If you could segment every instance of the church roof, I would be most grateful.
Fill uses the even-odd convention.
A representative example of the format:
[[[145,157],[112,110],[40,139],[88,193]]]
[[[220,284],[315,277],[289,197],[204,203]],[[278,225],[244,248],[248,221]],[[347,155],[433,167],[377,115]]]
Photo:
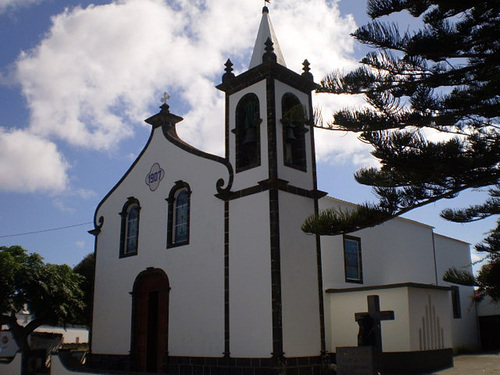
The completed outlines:
[[[269,9],[265,6],[262,12],[262,17],[257,36],[249,67],[249,69],[256,67],[262,63],[262,57],[266,51],[265,50],[265,43],[269,37],[273,44],[274,52],[277,57],[277,62],[281,65],[286,66],[286,64],[282,53],[276,36],[269,16]]]

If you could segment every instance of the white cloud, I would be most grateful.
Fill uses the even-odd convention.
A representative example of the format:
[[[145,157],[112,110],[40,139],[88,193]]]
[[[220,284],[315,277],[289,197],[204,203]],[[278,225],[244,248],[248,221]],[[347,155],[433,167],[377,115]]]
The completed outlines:
[[[0,0],[0,14],[4,13],[9,10],[14,10],[23,7],[42,2],[44,0]]]
[[[315,140],[317,159],[320,162],[324,162],[332,164],[349,164],[359,167],[377,166],[377,160],[371,156],[372,147],[358,139],[358,134],[347,132],[317,129],[315,129]],[[365,104],[362,98],[358,96],[337,95],[323,94],[315,94],[314,98],[314,102],[317,107],[321,109],[321,116],[323,119],[324,127],[333,120],[333,111],[349,106],[361,107]]]
[[[46,191],[63,191],[67,184],[67,172],[69,165],[64,159],[57,149],[57,146],[52,142],[21,130],[9,131],[0,127],[0,148],[2,151],[0,154],[0,190],[6,191],[27,192],[34,192],[39,190]]]
[[[211,0],[204,1],[118,0],[110,4],[69,9],[53,17],[51,28],[37,47],[21,54],[17,62],[17,76],[31,112],[29,133],[48,139],[90,149],[105,150],[118,148],[122,140],[132,137],[137,126],[143,126],[143,120],[153,114],[150,109],[159,104],[155,96],[167,89],[171,95],[171,111],[186,118],[179,126],[179,134],[196,146],[212,152],[222,153],[224,124],[224,96],[213,86],[218,84],[227,58],[232,58],[236,72],[246,71],[260,19],[260,7],[252,0],[229,1]],[[353,67],[354,61],[348,56],[352,53],[354,40],[348,35],[356,28],[352,17],[341,18],[335,0],[292,0],[271,6],[271,17],[288,66],[299,73],[302,68],[302,61],[306,58],[310,61],[312,70],[318,80],[333,69]],[[368,153],[354,137],[323,137],[336,138],[328,144],[317,141],[320,161],[339,158],[347,160],[354,151],[356,161]],[[337,105],[347,103],[346,99],[331,98],[320,102]]]

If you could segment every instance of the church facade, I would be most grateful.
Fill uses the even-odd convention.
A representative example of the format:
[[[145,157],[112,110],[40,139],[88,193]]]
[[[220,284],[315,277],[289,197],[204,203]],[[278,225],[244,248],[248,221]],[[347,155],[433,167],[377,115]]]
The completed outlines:
[[[396,369],[411,363],[424,363],[428,368],[449,367],[453,349],[477,346],[476,318],[470,288],[453,288],[440,280],[447,267],[470,267],[469,246],[462,242],[435,234],[430,226],[399,218],[377,227],[342,236],[323,238],[302,233],[301,224],[305,218],[323,208],[353,205],[328,197],[317,188],[312,101],[312,92],[316,87],[306,59],[301,74],[287,69],[269,18],[265,7],[249,69],[235,77],[229,59],[219,89],[225,93],[225,157],[219,157],[196,149],[179,138],[175,129],[183,119],[172,113],[165,102],[160,112],[146,120],[153,129],[145,147],[128,171],[97,207],[94,222],[96,265],[94,308],[89,365],[97,370],[116,370],[178,374],[249,373],[253,374],[318,373],[334,362],[337,347],[356,346],[358,329],[354,314],[367,310],[367,295],[379,295],[382,309],[394,311],[395,320],[382,322],[382,339],[385,362]]]

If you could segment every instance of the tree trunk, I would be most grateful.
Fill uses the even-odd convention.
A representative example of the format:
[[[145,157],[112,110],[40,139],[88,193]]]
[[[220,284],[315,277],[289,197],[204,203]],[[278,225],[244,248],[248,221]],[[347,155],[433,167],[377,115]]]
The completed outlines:
[[[19,375],[35,375],[35,370],[33,365],[32,367],[31,358],[31,352],[32,351],[29,350],[25,351],[21,351],[21,374]]]

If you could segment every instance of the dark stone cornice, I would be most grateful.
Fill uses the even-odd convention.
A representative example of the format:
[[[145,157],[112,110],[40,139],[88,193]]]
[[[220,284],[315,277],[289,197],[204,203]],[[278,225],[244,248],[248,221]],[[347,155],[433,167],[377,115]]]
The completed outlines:
[[[400,283],[380,285],[364,286],[357,287],[351,288],[332,288],[325,291],[327,293],[344,293],[360,291],[367,291],[381,289],[385,289],[402,288],[406,287],[415,288],[429,289],[440,290],[451,290],[450,286],[445,286],[430,284],[426,284],[410,282],[405,283]]]
[[[231,94],[251,85],[270,77],[289,85],[303,92],[308,93],[320,87],[319,85],[312,81],[309,76],[300,75],[272,60],[268,60],[257,66],[237,76],[229,78],[226,76],[222,83],[216,86],[219,90],[226,92],[227,94]]]
[[[234,173],[233,168],[230,162],[226,159],[216,155],[210,154],[198,149],[179,138],[175,126],[170,126],[167,124],[162,125],[162,131],[166,139],[170,141],[173,144],[187,152],[200,157],[220,163],[226,166],[228,170],[229,178],[227,182],[222,178],[219,179],[216,184],[217,193],[216,196],[227,193],[230,189],[232,185],[234,177]]]
[[[277,178],[272,178],[260,181],[259,180],[258,184],[247,188],[236,191],[227,191],[223,194],[216,195],[221,199],[229,201],[237,199],[264,191],[274,190],[278,190],[301,196],[316,199],[318,199],[327,195],[327,193],[316,189],[308,190],[289,184],[289,182],[285,180]]]
[[[183,120],[183,118],[174,114],[170,113],[168,104],[164,104],[160,106],[161,110],[160,112],[152,116],[145,120],[148,124],[152,125],[154,129],[158,127],[175,127],[175,124]]]

